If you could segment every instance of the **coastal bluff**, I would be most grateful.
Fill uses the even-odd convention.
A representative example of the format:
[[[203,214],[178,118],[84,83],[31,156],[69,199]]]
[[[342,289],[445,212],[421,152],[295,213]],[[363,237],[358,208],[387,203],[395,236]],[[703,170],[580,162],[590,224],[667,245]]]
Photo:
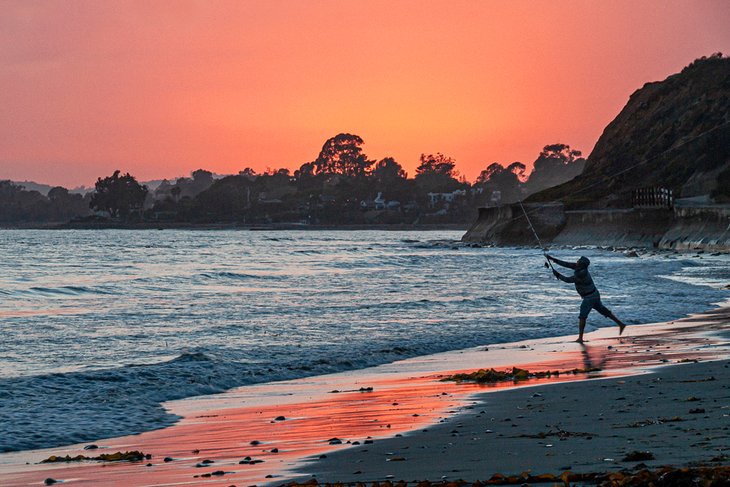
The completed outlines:
[[[566,245],[590,245],[624,247],[637,247],[682,250],[697,250],[730,252],[730,205],[696,205],[676,206],[670,209],[606,209],[568,210],[563,203],[531,204],[523,205],[543,244]],[[538,245],[519,204],[480,208],[477,220],[461,239],[465,242],[499,245]]]
[[[524,207],[543,244],[636,247],[688,250],[730,251],[730,58],[717,54],[696,60],[681,71],[662,81],[648,83],[632,94],[624,108],[606,128],[587,159],[584,171],[572,180],[534,194],[525,199]],[[463,237],[463,241],[499,245],[536,245],[537,241],[519,204],[513,203],[501,206],[479,208],[478,218]]]

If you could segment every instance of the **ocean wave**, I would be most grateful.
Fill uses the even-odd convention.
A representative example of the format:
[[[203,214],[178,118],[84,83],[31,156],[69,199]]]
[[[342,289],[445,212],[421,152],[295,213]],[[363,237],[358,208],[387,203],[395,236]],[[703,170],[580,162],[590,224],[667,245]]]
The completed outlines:
[[[221,271],[217,272],[207,272],[198,274],[196,277],[207,280],[278,280],[277,276],[272,275],[254,274],[226,271]]]
[[[237,386],[273,380],[283,380],[367,366],[404,357],[407,348],[381,348],[370,353],[335,358],[331,356],[314,359],[304,359],[282,366],[270,361],[256,362],[233,362],[216,358],[214,353],[197,351],[183,353],[168,361],[150,364],[134,364],[116,368],[0,379],[0,420],[0,452],[44,448],[119,436],[165,427],[180,419],[169,413],[161,406],[163,402],[192,396],[219,393]]]
[[[538,251],[511,248],[454,250],[456,233],[340,232],[290,232],[245,234],[240,232],[184,232],[140,233],[137,239],[109,230],[101,238],[125,243],[114,254],[100,249],[98,233],[77,233],[64,244],[53,241],[54,233],[37,235],[45,244],[32,255],[13,241],[4,263],[17,274],[0,276],[0,310],[61,308],[73,301],[72,314],[6,315],[0,321],[0,349],[9,351],[5,356],[23,358],[0,370],[0,451],[56,446],[147,431],[177,421],[161,407],[163,401],[224,391],[237,386],[351,370],[415,356],[485,344],[575,333],[578,297],[570,286],[554,281]],[[690,257],[629,259],[620,254],[591,250],[588,254],[595,265],[594,278],[608,305],[626,320],[661,321],[698,311],[728,295],[726,291],[694,285],[725,275],[726,261],[716,262]],[[589,327],[612,325],[594,312],[589,318]],[[71,257],[39,263],[45,252]],[[286,244],[274,244],[267,238],[290,239]],[[677,276],[682,282],[670,281],[657,276]],[[130,265],[122,250],[136,259]]]
[[[99,294],[103,295],[114,294],[114,292],[99,287],[77,286],[69,286],[46,287],[37,286],[31,287],[26,290],[18,290],[14,291],[19,294],[59,295],[74,296],[89,294]]]

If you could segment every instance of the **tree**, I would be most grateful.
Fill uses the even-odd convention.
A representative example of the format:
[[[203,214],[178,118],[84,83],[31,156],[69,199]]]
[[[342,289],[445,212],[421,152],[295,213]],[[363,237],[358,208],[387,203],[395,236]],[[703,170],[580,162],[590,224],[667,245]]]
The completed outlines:
[[[301,165],[299,169],[294,171],[294,177],[298,180],[305,178],[310,178],[314,176],[315,166],[313,162],[308,162],[310,163],[305,163]]]
[[[514,162],[505,168],[505,167],[496,162],[489,165],[486,169],[481,171],[476,181],[477,184],[484,184],[491,183],[498,184],[502,180],[506,180],[518,182],[523,182],[526,166],[520,162]]]
[[[407,179],[407,173],[403,170],[402,166],[391,157],[387,157],[377,162],[372,172],[372,174],[377,181],[382,184],[390,184],[400,179]]]
[[[459,175],[455,170],[455,161],[450,157],[439,153],[426,155],[421,153],[420,159],[420,163],[416,170],[415,183],[425,192],[449,192],[464,186],[455,178]]]
[[[198,185],[205,185],[210,186],[214,181],[212,172],[203,169],[199,169],[192,172],[192,177],[194,182]]]
[[[558,143],[558,144],[545,145],[536,162],[536,166],[539,164],[558,164],[567,165],[573,162],[582,155],[581,151],[570,149],[569,145]]]
[[[54,203],[62,202],[67,199],[69,195],[69,191],[65,187],[58,186],[49,190],[48,195],[49,200]]]
[[[116,170],[113,175],[105,178],[98,178],[90,203],[91,208],[98,211],[106,211],[114,218],[118,218],[127,219],[132,212],[141,210],[143,206],[148,190],[146,186],[140,185],[135,178],[128,173],[120,177],[120,170]]]
[[[495,161],[494,163],[490,164],[486,169],[482,170],[476,180],[476,184],[486,184],[492,181],[496,176],[504,171],[504,167]]]
[[[250,180],[256,179],[257,175],[256,171],[249,167],[247,167],[241,171],[239,171],[239,176],[243,176],[249,179]]]
[[[455,166],[455,161],[450,157],[445,156],[439,152],[436,155],[430,154],[429,155],[421,154],[420,159],[420,163],[416,170],[416,177],[420,176],[433,174],[455,179],[459,174],[454,170]]]
[[[374,161],[368,159],[366,155],[362,153],[362,149],[363,139],[356,135],[341,133],[327,140],[324,144],[317,159],[313,163],[316,174],[338,174],[355,177],[366,175],[370,167]]]
[[[558,143],[545,146],[534,163],[533,169],[527,182],[528,192],[533,193],[540,190],[557,185],[572,179],[577,176],[582,172],[585,165],[585,160],[581,156],[581,151],[571,149],[569,145]]]
[[[522,192],[522,181],[526,168],[524,164],[520,162],[514,162],[505,168],[496,162],[489,165],[486,169],[481,172],[475,183],[482,186],[487,190],[487,197],[490,197],[492,191],[499,191],[501,194],[501,202],[506,203],[510,203],[520,199]]]

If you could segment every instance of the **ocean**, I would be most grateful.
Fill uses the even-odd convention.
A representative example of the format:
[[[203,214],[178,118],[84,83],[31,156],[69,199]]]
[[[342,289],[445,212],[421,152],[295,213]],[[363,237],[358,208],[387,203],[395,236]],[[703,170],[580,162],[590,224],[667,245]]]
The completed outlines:
[[[162,401],[219,392],[242,385],[362,368],[415,356],[488,344],[576,333],[579,298],[570,284],[558,282],[544,266],[539,248],[472,248],[458,243],[462,231],[143,231],[125,230],[83,231],[1,230],[0,241],[0,452],[57,446],[129,434],[167,426],[178,419],[161,408]],[[704,254],[647,253],[638,258],[598,248],[565,248],[552,251],[561,259],[572,260],[583,254],[591,259],[591,272],[606,305],[630,325],[669,320],[707,309],[728,298],[729,257]],[[588,319],[588,330],[614,325],[594,311]]]

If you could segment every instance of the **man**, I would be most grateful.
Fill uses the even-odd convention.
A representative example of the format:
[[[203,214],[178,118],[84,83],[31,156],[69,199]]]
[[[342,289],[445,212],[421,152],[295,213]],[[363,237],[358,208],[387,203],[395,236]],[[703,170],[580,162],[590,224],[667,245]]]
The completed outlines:
[[[569,283],[574,283],[576,290],[582,298],[579,317],[579,336],[576,342],[583,343],[583,336],[587,318],[591,310],[594,309],[604,316],[614,321],[619,327],[619,336],[623,333],[626,325],[622,322],[607,308],[602,304],[600,295],[588,271],[588,267],[590,263],[589,259],[584,256],[580,257],[576,263],[565,262],[546,254],[546,258],[559,265],[574,270],[574,275],[569,277],[561,274],[553,269],[553,273],[557,279]]]

